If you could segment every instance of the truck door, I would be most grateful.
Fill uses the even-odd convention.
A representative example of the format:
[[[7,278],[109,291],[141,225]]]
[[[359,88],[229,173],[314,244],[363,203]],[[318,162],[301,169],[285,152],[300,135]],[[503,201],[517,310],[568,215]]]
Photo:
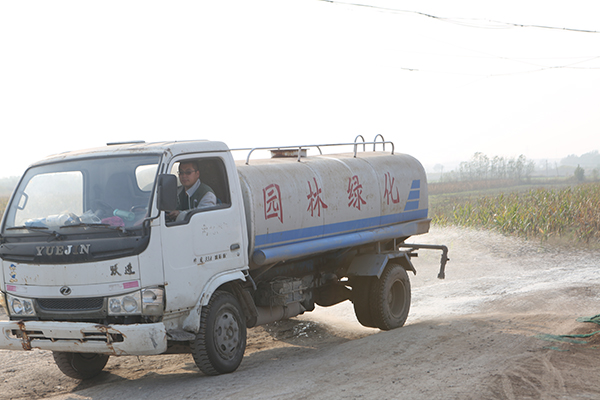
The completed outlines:
[[[171,172],[179,176],[178,203],[177,211],[160,217],[164,219],[162,239],[164,269],[167,299],[166,311],[184,310],[195,305],[207,283],[213,278],[228,271],[239,269],[247,265],[247,256],[244,245],[246,238],[244,211],[240,199],[238,178],[232,159],[227,152],[175,158],[171,166]],[[189,186],[197,175],[200,184],[194,183],[196,187],[186,190],[185,184]],[[190,196],[186,195],[193,191]]]

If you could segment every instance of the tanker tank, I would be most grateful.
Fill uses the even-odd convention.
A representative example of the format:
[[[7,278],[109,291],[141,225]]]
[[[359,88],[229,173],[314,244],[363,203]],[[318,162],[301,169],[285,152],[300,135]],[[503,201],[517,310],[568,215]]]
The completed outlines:
[[[245,206],[252,268],[344,248],[385,240],[398,238],[403,240],[410,236],[427,233],[429,229],[427,180],[424,169],[420,162],[410,155],[377,151],[288,158],[274,158],[267,160],[254,160],[248,164],[238,162],[238,169]]]

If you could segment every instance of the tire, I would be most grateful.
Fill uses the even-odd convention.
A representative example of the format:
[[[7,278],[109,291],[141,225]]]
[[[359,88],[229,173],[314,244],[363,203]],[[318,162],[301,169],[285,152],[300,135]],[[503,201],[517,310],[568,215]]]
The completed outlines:
[[[410,281],[406,270],[400,266],[396,264],[389,263],[384,270],[381,277],[374,282],[371,286],[369,297],[371,316],[376,327],[382,330],[389,330],[403,326],[407,318],[410,309],[411,295]]]
[[[56,364],[63,374],[69,377],[80,380],[87,379],[97,376],[103,369],[107,363],[110,356],[105,354],[85,353],[53,352],[53,357]]]
[[[352,280],[352,300],[355,314],[360,324],[367,327],[376,327],[371,315],[370,298],[371,287],[374,279],[373,277],[354,277]]]
[[[195,363],[202,372],[207,375],[218,375],[235,371],[241,363],[245,351],[247,334],[245,319],[239,302],[233,294],[223,291],[215,291],[208,305],[202,308],[200,326],[196,339],[190,342],[190,347]]]

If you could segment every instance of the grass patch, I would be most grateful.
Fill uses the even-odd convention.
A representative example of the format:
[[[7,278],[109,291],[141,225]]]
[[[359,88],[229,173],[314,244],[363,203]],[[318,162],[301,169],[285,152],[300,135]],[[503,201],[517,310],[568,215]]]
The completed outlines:
[[[9,198],[8,196],[1,196],[0,199],[0,221],[2,218],[7,205]]]
[[[431,201],[433,223],[440,225],[456,225],[460,226],[493,229],[506,234],[539,239],[543,241],[552,238],[584,244],[600,244],[600,183],[589,183],[580,185],[549,188],[544,187],[518,186],[517,188],[491,189],[485,192],[464,192],[451,194],[432,196]]]

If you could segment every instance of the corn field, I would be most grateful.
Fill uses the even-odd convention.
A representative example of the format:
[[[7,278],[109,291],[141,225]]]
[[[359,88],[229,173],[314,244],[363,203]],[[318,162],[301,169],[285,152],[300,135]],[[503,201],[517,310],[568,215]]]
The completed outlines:
[[[528,238],[537,238],[544,240],[551,238],[559,238],[587,243],[600,243],[600,184],[594,183],[559,189],[551,189],[539,188],[524,192],[503,193],[495,196],[486,196],[473,199],[468,198],[455,200],[452,207],[447,206],[434,209],[433,223],[441,225],[456,225],[468,227],[480,227],[494,229],[506,234],[513,234]]]
[[[0,197],[0,219],[1,221],[4,212],[7,205],[8,199],[8,197]]]

